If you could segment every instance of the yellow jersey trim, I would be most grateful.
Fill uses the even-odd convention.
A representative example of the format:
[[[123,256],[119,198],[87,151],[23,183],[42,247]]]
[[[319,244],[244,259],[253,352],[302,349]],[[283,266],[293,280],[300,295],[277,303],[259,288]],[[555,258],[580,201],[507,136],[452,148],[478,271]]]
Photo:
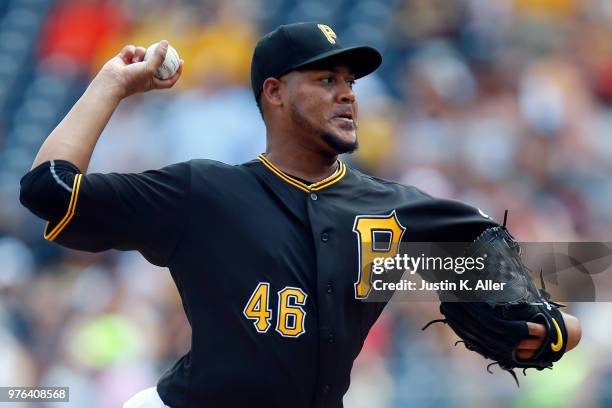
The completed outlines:
[[[74,179],[73,184],[72,191],[69,204],[68,209],[65,215],[62,219],[51,231],[47,233],[47,230],[49,226],[49,223],[46,224],[44,234],[44,239],[52,241],[62,232],[72,219],[74,217],[82,178],[82,174],[77,174]]]
[[[267,159],[264,154],[260,154],[258,158],[267,168],[284,181],[305,192],[317,191],[329,187],[343,178],[346,173],[346,166],[342,161],[338,160],[338,167],[334,173],[325,179],[309,185],[289,175],[278,168]]]
[[[553,352],[559,352],[563,347],[563,338],[560,327],[554,318],[551,318],[556,331],[557,338],[557,342],[555,343],[551,343],[551,348]]]

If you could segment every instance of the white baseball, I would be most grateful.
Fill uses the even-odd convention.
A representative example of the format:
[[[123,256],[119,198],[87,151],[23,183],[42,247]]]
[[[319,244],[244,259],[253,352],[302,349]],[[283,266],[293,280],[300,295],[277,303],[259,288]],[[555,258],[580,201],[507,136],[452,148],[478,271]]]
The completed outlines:
[[[160,79],[165,79],[169,78],[174,75],[177,71],[180,64],[180,60],[177,51],[169,44],[165,59],[162,64],[157,70],[155,76]],[[148,47],[145,53],[144,59],[145,61],[151,58],[154,54],[155,50],[159,43],[154,43]]]

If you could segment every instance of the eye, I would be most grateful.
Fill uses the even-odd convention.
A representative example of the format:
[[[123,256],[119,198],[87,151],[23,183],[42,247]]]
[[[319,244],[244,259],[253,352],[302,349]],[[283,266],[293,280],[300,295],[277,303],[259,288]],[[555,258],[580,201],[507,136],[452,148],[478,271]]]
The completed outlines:
[[[329,76],[328,77],[324,77],[319,80],[326,85],[334,83],[333,82],[333,77]]]
[[[351,89],[353,88],[356,82],[355,80],[348,80],[347,83]]]

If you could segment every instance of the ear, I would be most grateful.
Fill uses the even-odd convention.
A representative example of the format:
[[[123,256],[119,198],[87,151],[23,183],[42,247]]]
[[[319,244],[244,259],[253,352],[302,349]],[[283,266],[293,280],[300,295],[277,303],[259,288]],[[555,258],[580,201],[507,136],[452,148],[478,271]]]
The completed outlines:
[[[265,99],[270,105],[275,106],[281,106],[283,103],[283,97],[282,92],[284,84],[277,78],[269,77],[264,81],[263,85],[262,96],[262,100]]]

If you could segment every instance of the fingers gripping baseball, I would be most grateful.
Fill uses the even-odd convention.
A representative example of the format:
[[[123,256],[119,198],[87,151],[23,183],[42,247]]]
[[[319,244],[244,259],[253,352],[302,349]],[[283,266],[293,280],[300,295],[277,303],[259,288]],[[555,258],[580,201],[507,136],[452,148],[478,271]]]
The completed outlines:
[[[147,66],[147,70],[150,74],[154,76],[166,57],[168,49],[168,41],[163,40],[158,43],[157,47],[155,47],[153,55],[150,59],[146,61]]]
[[[120,55],[122,59],[125,64],[130,64],[142,61],[144,60],[145,48],[140,46],[128,45],[122,50]]]
[[[153,89],[164,89],[171,88],[177,82],[181,75],[184,62],[179,59],[178,68],[174,74],[168,78],[162,79],[155,76],[158,70],[164,63],[169,46],[168,42],[164,40],[157,45],[151,57],[145,59],[146,49],[141,46],[131,45],[126,45],[117,56],[106,63],[99,73],[96,79],[104,82],[107,87],[115,92],[120,99],[139,92],[146,92]]]
[[[166,89],[172,87],[178,80],[182,72],[184,61],[179,58],[178,68],[173,74],[168,77],[160,77],[160,68],[168,60],[167,56],[169,52],[170,47],[167,41],[163,40],[158,43],[154,50],[153,55],[150,59],[146,59],[146,49],[145,51],[144,58],[147,63],[151,62],[147,67],[148,72],[152,73],[153,87],[156,89]],[[178,58],[176,50],[172,49],[173,57]]]

